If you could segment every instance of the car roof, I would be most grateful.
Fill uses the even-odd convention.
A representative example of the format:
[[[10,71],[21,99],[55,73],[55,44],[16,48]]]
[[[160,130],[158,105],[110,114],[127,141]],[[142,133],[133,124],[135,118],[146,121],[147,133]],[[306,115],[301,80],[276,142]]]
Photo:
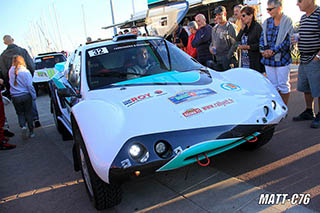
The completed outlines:
[[[115,41],[116,36],[114,39],[103,40],[101,41],[96,41],[82,45],[78,48],[78,50],[85,51],[89,49],[95,48],[99,47],[104,46],[115,44],[119,44],[132,42],[137,41],[144,41],[158,39],[163,39],[160,37],[146,37],[138,36],[137,38],[123,39],[125,40]]]
[[[49,56],[61,55],[65,56],[63,55],[65,54],[61,53],[55,52],[57,53],[48,53],[40,54],[34,58],[41,58]]]

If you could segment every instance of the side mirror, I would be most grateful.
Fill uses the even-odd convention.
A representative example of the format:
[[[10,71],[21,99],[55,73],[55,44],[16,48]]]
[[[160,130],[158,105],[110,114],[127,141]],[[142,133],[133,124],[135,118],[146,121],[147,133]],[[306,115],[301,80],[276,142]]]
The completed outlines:
[[[63,72],[64,71],[65,63],[67,62],[62,62],[55,64],[55,68],[54,66],[55,70],[56,70],[60,72]]]
[[[70,88],[59,88],[57,91],[58,95],[62,97],[74,97],[81,98],[81,95],[76,93]]]

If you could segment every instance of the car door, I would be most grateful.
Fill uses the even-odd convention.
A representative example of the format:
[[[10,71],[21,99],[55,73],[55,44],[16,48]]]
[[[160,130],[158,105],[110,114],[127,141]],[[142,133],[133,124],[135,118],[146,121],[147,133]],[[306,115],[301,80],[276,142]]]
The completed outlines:
[[[155,7],[148,9],[146,18],[145,22],[146,24],[146,28],[150,36],[158,36],[163,37],[165,38],[171,34],[178,25],[183,19],[187,13],[189,8],[189,4],[187,0],[182,2],[166,3],[166,4]]]
[[[80,86],[81,58],[81,51],[77,51],[74,57],[67,66],[67,69],[65,74],[66,78],[65,77],[62,83],[63,83],[65,88],[70,88],[74,94],[78,94],[77,95],[69,97],[62,97],[61,99],[63,111],[62,109],[62,115],[63,117],[68,123],[71,127],[71,118],[70,120],[71,110],[72,106],[73,106],[79,102],[80,90]]]

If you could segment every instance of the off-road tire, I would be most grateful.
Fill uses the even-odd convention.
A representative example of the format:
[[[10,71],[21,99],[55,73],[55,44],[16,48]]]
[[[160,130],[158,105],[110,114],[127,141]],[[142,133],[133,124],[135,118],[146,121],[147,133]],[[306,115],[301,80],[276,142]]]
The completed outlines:
[[[275,127],[271,127],[268,129],[263,133],[258,136],[257,135],[258,139],[256,142],[246,142],[240,145],[240,148],[244,150],[255,150],[268,143],[271,139],[274,133],[275,129]]]
[[[97,175],[92,166],[84,143],[79,130],[76,130],[74,139],[76,144],[77,152],[80,161],[79,164],[81,166],[81,170],[82,174],[86,187],[90,200],[92,201],[94,206],[97,210],[101,210],[113,207],[117,205],[121,202],[122,197],[122,193],[120,185],[115,183],[109,183],[111,184],[106,183]],[[89,189],[84,174],[83,167],[81,161],[80,153],[80,149],[82,150],[86,163],[91,183],[93,194],[92,196]]]

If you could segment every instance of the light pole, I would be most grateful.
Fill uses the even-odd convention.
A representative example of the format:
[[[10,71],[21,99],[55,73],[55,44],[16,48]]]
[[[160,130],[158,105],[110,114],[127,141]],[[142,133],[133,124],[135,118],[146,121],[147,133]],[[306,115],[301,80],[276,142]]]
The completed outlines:
[[[113,0],[110,0],[110,6],[111,10],[112,22],[113,26],[115,24],[114,20],[113,5]],[[113,27],[114,31],[114,35],[118,34],[117,33],[117,28],[115,27]]]

